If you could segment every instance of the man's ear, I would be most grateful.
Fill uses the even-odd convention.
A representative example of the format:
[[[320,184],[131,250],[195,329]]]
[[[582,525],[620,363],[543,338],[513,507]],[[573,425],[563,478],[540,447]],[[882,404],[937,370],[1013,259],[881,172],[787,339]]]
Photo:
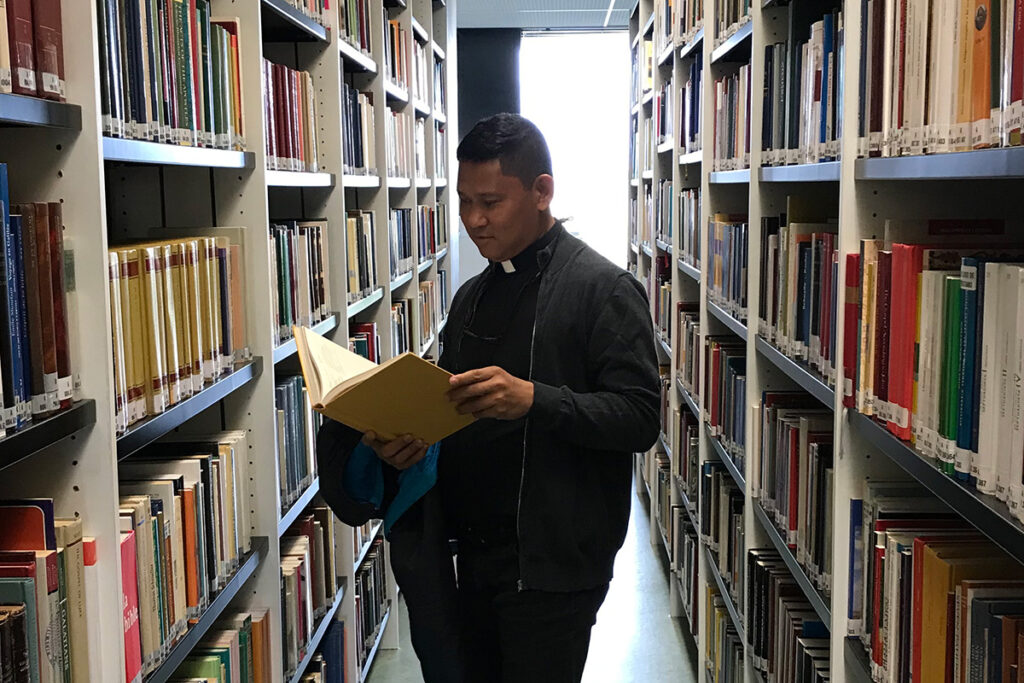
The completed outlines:
[[[554,189],[554,182],[553,177],[549,174],[541,174],[535,180],[533,186],[533,192],[536,194],[538,210],[543,212],[549,209],[553,197]]]

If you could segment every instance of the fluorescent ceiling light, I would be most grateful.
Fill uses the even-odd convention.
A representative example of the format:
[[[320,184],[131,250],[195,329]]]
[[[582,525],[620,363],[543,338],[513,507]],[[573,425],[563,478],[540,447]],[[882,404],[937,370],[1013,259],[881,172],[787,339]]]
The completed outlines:
[[[614,8],[615,0],[610,0],[607,10],[603,26],[605,28],[609,27],[608,26],[613,9]]]

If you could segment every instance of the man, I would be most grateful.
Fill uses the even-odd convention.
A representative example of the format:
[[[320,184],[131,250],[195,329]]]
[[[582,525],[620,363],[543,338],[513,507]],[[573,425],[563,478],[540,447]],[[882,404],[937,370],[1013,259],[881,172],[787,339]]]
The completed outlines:
[[[417,553],[416,567],[394,567],[408,600],[416,649],[427,677],[431,649],[444,649],[444,642],[425,643],[428,618],[453,600],[458,608],[441,616],[462,662],[458,673],[439,674],[435,681],[462,675],[467,682],[580,681],[592,628],[611,579],[614,557],[624,540],[629,516],[633,452],[649,449],[659,432],[659,381],[652,326],[645,292],[636,280],[568,233],[549,211],[554,185],[548,148],[538,128],[519,115],[501,114],[479,122],[458,146],[460,215],[468,234],[490,265],[456,292],[442,337],[440,366],[454,373],[448,398],[463,412],[479,419],[432,450],[440,485],[394,527],[400,539],[404,523],[429,543],[392,543],[393,562],[406,552]],[[429,446],[408,436],[384,443],[368,432],[362,439],[392,473],[423,467]],[[446,587],[445,553],[439,549],[438,534],[457,540],[457,595]],[[415,583],[427,576],[437,591],[421,585],[410,592],[401,575]],[[440,594],[446,598],[428,600],[412,593]]]

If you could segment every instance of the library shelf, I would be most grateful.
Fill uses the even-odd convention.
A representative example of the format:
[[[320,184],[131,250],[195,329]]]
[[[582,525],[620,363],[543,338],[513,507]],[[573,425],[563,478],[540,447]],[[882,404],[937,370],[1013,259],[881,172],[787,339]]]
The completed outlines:
[[[395,290],[407,284],[412,280],[413,274],[412,270],[411,270],[398,276],[391,281],[390,285],[392,290]]]
[[[344,63],[353,67],[359,71],[376,74],[377,70],[376,62],[368,55],[344,39],[339,37],[339,50]]]
[[[672,152],[674,148],[674,138],[668,138],[657,146],[657,154],[667,154]]]
[[[263,368],[263,357],[256,356],[249,360],[235,364],[232,371],[207,386],[203,390],[172,406],[162,413],[150,416],[133,425],[123,434],[117,438],[117,461],[123,460],[225,398],[261,375]]]
[[[417,265],[417,274],[422,274],[428,270],[433,265],[434,259],[433,257],[429,257]]]
[[[430,350],[434,343],[435,339],[435,335],[431,335],[421,346],[418,355],[422,358],[427,356]]]
[[[415,180],[415,185],[418,190],[426,190],[431,188],[432,182],[430,178],[417,177]]]
[[[689,498],[678,481],[678,477],[673,477],[673,482],[676,487],[677,492],[682,502],[682,506],[686,513],[692,526],[699,532],[699,519],[697,515],[695,505],[690,502]]]
[[[1009,147],[961,152],[915,156],[856,159],[855,164],[855,179],[860,180],[918,180],[941,179],[1012,179],[1024,177],[1024,147]]]
[[[435,58],[442,61],[446,58],[446,54],[444,50],[437,42],[432,40],[431,43],[432,48]]]
[[[645,242],[640,245],[641,250],[647,257],[652,257],[652,250],[650,244]]]
[[[749,183],[750,179],[750,168],[745,169],[740,169],[736,170],[711,172],[709,175],[709,183],[714,184],[742,184]]]
[[[653,180],[654,176],[654,172],[653,169],[649,169],[642,172],[641,178],[646,181]]]
[[[741,491],[746,491],[744,474],[740,470],[735,462],[725,449],[719,439],[711,435],[709,426],[705,423],[705,434],[713,448],[715,455],[724,465]]]
[[[704,36],[704,29],[703,27],[697,31],[688,43],[684,44],[680,49],[679,55],[680,59],[685,59],[689,57],[694,57],[700,52]]]
[[[401,176],[388,176],[387,181],[389,191],[390,190],[403,190],[408,189],[412,186],[412,182],[410,178]]]
[[[748,19],[736,29],[734,33],[723,41],[719,46],[713,49],[711,57],[711,63],[726,62],[740,62],[749,60],[751,52],[751,42],[753,21]]]
[[[317,650],[344,599],[347,586],[347,578],[343,576],[337,590],[335,601],[321,618],[316,629],[307,645],[305,654],[295,670],[288,678],[288,683],[299,683],[304,675],[305,671]]]
[[[329,30],[284,0],[261,0],[261,23],[263,40],[269,42],[329,42],[330,38]]]
[[[724,602],[733,625],[742,643],[746,644],[745,631],[741,618],[723,578],[719,572],[716,559],[710,548],[705,543],[704,547],[705,557],[710,573],[714,579],[715,583]]]
[[[425,118],[430,117],[431,108],[424,102],[417,98],[413,98],[413,106],[416,117]]]
[[[217,621],[236,596],[240,594],[248,580],[254,575],[261,560],[267,556],[270,540],[264,536],[251,538],[251,549],[224,587],[211,601],[209,606],[196,622],[192,624],[181,639],[173,646],[160,666],[143,679],[143,683],[164,683],[173,677],[178,667],[199,643],[208,631]]]
[[[411,17],[411,24],[414,36],[416,37],[421,44],[426,45],[430,39],[428,33],[415,17]]]
[[[86,399],[74,403],[68,408],[49,417],[36,421],[16,431],[11,431],[4,437],[0,437],[0,470],[21,461],[95,423],[96,419],[95,400]]]
[[[702,162],[702,150],[695,150],[695,151],[679,155],[679,166],[685,166],[699,164]]]
[[[852,427],[866,438],[876,448],[892,460],[959,515],[1002,548],[1019,562],[1024,562],[1024,526],[1014,516],[1006,504],[994,496],[983,493],[941,472],[932,461],[895,436],[884,426],[870,417],[850,409],[849,418]]]
[[[365,683],[373,664],[379,648],[390,617],[392,607],[389,606],[382,619],[377,631],[376,637],[360,672],[360,683]]]
[[[642,96],[640,104],[643,106],[645,106],[653,102],[655,94],[655,90],[651,89],[644,92]]]
[[[745,341],[747,340],[748,330],[747,325],[737,319],[728,313],[712,300],[708,299],[707,304],[708,312],[727,327],[731,331]]]
[[[449,250],[448,246],[445,246],[436,253],[435,258],[438,262],[442,259],[447,255]]]
[[[409,99],[409,94],[408,89],[394,82],[388,78],[384,78],[384,89],[387,99],[403,103],[408,103]]]
[[[813,396],[829,409],[834,409],[835,403],[835,390],[824,381],[819,374],[804,362],[794,360],[785,355],[772,344],[759,335],[754,338],[757,351],[802,388]]]
[[[657,249],[670,255],[673,253],[672,245],[657,238],[655,242]]]
[[[672,460],[672,451],[668,437],[662,432],[659,432],[658,438],[660,443],[666,454]]]
[[[377,288],[371,293],[362,298],[348,304],[347,309],[347,316],[349,319],[364,311],[373,305],[382,300],[384,292],[383,288]]]
[[[653,12],[652,12],[650,17],[647,20],[643,28],[639,34],[645,36],[650,33],[651,33],[654,25],[655,16]]]
[[[56,102],[44,99],[7,93],[0,95],[0,127],[36,127],[72,130],[82,130],[81,106],[75,104]]]
[[[316,188],[328,188],[334,186],[335,181],[333,173],[319,172],[287,171],[278,170],[266,170],[266,183],[268,187]]]
[[[103,136],[102,141],[104,161],[133,164],[168,165],[216,168],[253,169],[256,155],[252,152],[247,152],[168,144]]]
[[[433,111],[433,116],[436,123],[440,125],[447,123],[447,119],[446,114],[442,111],[435,109]]]
[[[766,533],[775,549],[779,554],[815,612],[825,625],[831,630],[831,612],[830,605],[817,589],[807,575],[804,569],[797,561],[792,551],[788,546],[786,541],[767,515],[758,501],[754,499],[753,504],[754,515]]]
[[[677,377],[676,382],[676,386],[677,390],[687,406],[696,417],[700,418],[701,413],[700,408],[697,402],[679,379]]]
[[[672,57],[675,51],[675,46],[672,44],[668,44],[662,51],[658,57],[657,62],[658,66],[664,66],[671,62]]]
[[[303,493],[291,505],[286,513],[279,519],[278,526],[278,538],[283,537],[289,528],[302,513],[319,492],[320,488],[319,478],[315,477]]]
[[[771,183],[792,182],[840,182],[840,161],[835,161],[784,166],[764,166],[759,169],[759,178],[761,182]]]
[[[353,575],[359,572],[358,571],[373,543],[383,528],[383,521],[377,521],[367,540],[362,546],[353,564]]]
[[[447,178],[436,178],[434,182],[436,188],[446,188],[448,184]]]
[[[687,263],[680,257],[677,261],[678,270],[699,283],[701,275],[700,269],[693,266]]]
[[[655,333],[657,337],[660,349],[663,351],[667,358],[672,359],[672,347],[656,330]]]
[[[638,102],[631,107],[631,116],[635,116],[638,115],[641,109],[641,104],[642,103]]]
[[[870,659],[863,645],[857,636],[849,636],[844,639],[845,660],[849,665],[847,669],[848,675],[846,679],[849,683],[873,683]]]
[[[292,338],[278,346],[273,351],[273,361],[275,365],[290,357],[295,354],[297,350],[296,341]],[[312,326],[310,329],[320,335],[325,335],[337,328],[341,314],[333,313],[322,321]]]
[[[630,243],[630,249],[634,254],[639,255],[639,246],[635,243]]]
[[[406,9],[407,5],[406,0],[383,0],[383,6],[387,8],[391,8]]]
[[[379,176],[375,175],[345,174],[342,177],[342,185],[346,188],[379,188],[381,183]]]

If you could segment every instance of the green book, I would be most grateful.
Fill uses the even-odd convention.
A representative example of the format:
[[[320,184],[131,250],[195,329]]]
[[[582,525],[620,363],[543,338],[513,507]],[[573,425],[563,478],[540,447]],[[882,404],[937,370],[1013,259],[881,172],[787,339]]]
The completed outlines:
[[[201,678],[214,679],[221,683],[228,683],[231,679],[225,676],[225,668],[220,657],[209,655],[203,656],[191,656],[186,658],[175,673],[175,678]]]
[[[962,297],[961,280],[958,274],[945,277],[945,292],[943,308],[943,323],[942,366],[940,390],[940,436],[951,444],[942,452],[955,453],[955,445],[958,423],[960,361],[961,301]],[[940,466],[943,472],[951,476],[955,475],[955,459],[944,455],[941,459]]]
[[[230,681],[234,680],[232,675],[231,658],[231,649],[228,647],[205,647],[201,646],[196,650],[197,654],[217,659],[225,673],[225,681]],[[245,680],[244,678],[239,680]]]
[[[192,67],[192,56],[190,38],[190,20],[189,3],[182,0],[173,0],[174,8],[174,24],[175,76],[178,122],[177,143],[189,145],[193,144],[194,121]]]

